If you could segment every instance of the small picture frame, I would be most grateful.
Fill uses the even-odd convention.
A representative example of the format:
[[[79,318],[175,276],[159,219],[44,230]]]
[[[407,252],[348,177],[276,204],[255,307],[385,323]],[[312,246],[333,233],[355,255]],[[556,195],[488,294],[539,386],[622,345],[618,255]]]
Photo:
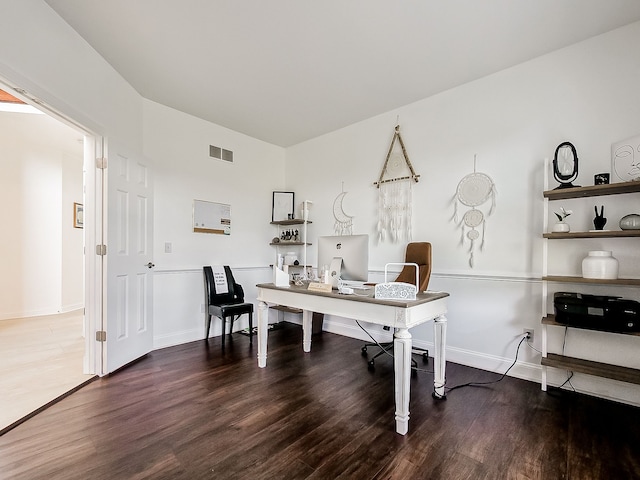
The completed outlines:
[[[272,208],[272,221],[274,222],[288,220],[294,218],[294,192],[273,191]]]
[[[74,202],[73,223],[74,228],[78,228],[82,229],[83,227],[83,204],[77,203]]]

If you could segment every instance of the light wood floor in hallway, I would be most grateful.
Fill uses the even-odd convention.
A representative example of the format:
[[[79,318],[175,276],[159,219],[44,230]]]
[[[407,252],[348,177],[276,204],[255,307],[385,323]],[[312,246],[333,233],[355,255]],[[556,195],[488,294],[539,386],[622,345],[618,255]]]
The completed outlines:
[[[17,319],[0,320],[0,431],[48,403],[90,379],[92,375],[83,375],[84,339],[82,335],[82,325],[83,319],[81,310],[64,314]]]

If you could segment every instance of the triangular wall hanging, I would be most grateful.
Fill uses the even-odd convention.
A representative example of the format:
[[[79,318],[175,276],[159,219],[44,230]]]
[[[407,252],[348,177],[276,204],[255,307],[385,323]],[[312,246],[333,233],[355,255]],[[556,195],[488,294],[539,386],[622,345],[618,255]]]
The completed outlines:
[[[410,161],[400,133],[400,126],[396,125],[394,135],[386,159],[378,180],[374,184],[379,190],[378,213],[378,223],[377,228],[380,241],[384,241],[388,239],[393,242],[397,242],[404,237],[407,241],[411,240],[412,183],[417,182],[420,176],[416,174]]]

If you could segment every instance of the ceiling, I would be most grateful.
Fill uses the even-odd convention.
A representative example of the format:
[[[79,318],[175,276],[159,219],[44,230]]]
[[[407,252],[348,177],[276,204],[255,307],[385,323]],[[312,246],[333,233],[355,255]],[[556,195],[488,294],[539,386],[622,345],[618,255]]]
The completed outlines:
[[[411,103],[616,28],[640,20],[640,1],[632,0],[205,0],[44,0],[120,73],[143,97],[272,144],[287,147]]]

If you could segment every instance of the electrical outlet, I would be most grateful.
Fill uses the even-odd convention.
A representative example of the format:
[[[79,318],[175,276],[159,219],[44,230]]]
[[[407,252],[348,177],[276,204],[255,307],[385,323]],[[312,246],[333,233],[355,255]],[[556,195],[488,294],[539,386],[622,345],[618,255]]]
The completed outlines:
[[[534,338],[534,329],[532,328],[523,328],[523,334],[526,334],[527,336],[527,340],[530,342],[532,342]]]

